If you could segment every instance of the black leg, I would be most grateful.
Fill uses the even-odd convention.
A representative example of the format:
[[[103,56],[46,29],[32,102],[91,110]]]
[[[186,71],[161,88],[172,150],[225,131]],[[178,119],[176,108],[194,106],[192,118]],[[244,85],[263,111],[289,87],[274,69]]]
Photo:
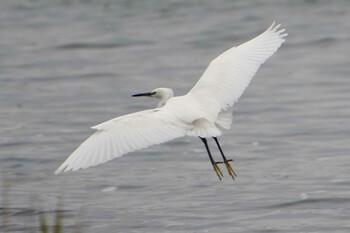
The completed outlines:
[[[208,154],[210,160],[213,166],[214,170],[216,173],[219,179],[222,180],[220,179],[224,176],[223,175],[220,169],[217,164],[219,163],[215,162],[213,158],[209,149],[209,148],[206,138],[199,137],[202,141],[204,144]]]
[[[222,156],[224,160],[224,161],[228,161],[227,160],[223,152],[218,140],[217,137],[213,137],[213,138],[215,141],[217,145]]]
[[[213,137],[213,138],[215,141],[223,158],[225,164],[227,169],[230,176],[234,179],[234,178],[236,175],[230,163],[229,162],[233,160],[231,159],[228,160],[225,156],[222,150],[218,140],[217,137]]]
[[[201,138],[200,136],[200,138],[204,144],[208,154],[210,160],[213,165],[215,162],[213,158],[209,149],[209,146],[208,146],[206,138]]]

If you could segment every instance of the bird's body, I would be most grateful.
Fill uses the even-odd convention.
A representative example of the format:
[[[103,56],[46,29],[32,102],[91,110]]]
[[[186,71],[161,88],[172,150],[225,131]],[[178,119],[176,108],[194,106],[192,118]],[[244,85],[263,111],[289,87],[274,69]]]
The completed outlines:
[[[187,135],[201,138],[205,145],[211,161],[217,174],[221,180],[222,174],[215,161],[213,160],[205,138],[213,137],[219,148],[230,175],[235,175],[229,163],[222,151],[217,138],[222,133],[222,129],[229,129],[232,122],[232,106],[242,94],[261,64],[275,52],[284,41],[284,37],[288,34],[283,34],[284,30],[280,30],[273,24],[263,33],[257,37],[237,47],[231,48],[213,60],[197,83],[186,95],[174,97],[173,89],[165,88],[157,88],[151,92],[138,94],[132,96],[148,96],[161,99],[157,108],[138,112],[118,117],[92,127],[96,132],[76,149],[61,166],[57,169],[56,174],[63,171],[76,170],[100,164],[130,152]]]

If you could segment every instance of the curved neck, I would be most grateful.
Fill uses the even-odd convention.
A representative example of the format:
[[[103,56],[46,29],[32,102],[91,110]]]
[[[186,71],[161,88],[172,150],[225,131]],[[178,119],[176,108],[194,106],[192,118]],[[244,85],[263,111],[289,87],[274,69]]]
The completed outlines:
[[[173,97],[174,95],[173,91],[170,89],[168,89],[168,91],[162,93],[161,98],[160,96],[160,101],[157,106],[158,107],[163,107],[169,99]]]

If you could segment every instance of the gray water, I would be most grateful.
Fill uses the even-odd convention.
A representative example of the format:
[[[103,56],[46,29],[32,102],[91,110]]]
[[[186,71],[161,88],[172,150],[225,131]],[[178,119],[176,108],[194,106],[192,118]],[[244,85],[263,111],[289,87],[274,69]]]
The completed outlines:
[[[3,197],[8,193],[9,203],[2,202],[1,210],[9,213],[8,232],[38,232],[38,215],[43,212],[52,226],[58,199],[62,200],[64,232],[73,232],[76,224],[81,225],[83,232],[93,233],[130,232],[330,232],[350,232],[350,103],[350,58],[350,1],[307,0],[273,1],[182,1],[55,0],[6,0],[0,2],[0,171]],[[194,85],[211,59],[230,47],[251,39],[267,28],[275,20],[283,24],[289,34],[283,47],[263,65],[234,109],[234,125],[220,139],[227,156],[234,159],[234,166],[238,176],[234,182],[227,176],[220,182],[211,167],[204,147],[198,139],[187,137],[132,153],[103,165],[69,174],[56,176],[52,173],[80,143],[93,132],[89,127],[119,115],[154,107],[156,102],[150,99],[130,98],[132,94],[151,90],[159,86],[172,87],[177,94],[184,94]],[[220,155],[211,143],[217,160]]]

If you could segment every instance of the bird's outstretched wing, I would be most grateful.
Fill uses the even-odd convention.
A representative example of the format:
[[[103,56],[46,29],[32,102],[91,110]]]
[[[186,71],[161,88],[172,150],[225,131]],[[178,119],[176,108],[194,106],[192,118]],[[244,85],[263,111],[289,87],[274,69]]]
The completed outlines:
[[[220,112],[233,105],[239,98],[248,85],[262,63],[264,63],[281,45],[285,41],[284,37],[288,34],[284,33],[284,29],[279,30],[280,25],[275,26],[274,22],[266,31],[249,41],[237,47],[234,47],[226,51],[213,60],[211,62],[200,79],[190,91],[188,94],[193,95],[209,112],[215,116]]]
[[[91,128],[98,130],[78,147],[56,171],[55,174],[68,171],[74,171],[79,169],[97,165],[108,161],[114,158],[119,157],[127,153],[153,145],[162,143],[186,135],[186,125],[177,119],[165,108],[154,109],[138,112],[115,118],[95,126]]]

